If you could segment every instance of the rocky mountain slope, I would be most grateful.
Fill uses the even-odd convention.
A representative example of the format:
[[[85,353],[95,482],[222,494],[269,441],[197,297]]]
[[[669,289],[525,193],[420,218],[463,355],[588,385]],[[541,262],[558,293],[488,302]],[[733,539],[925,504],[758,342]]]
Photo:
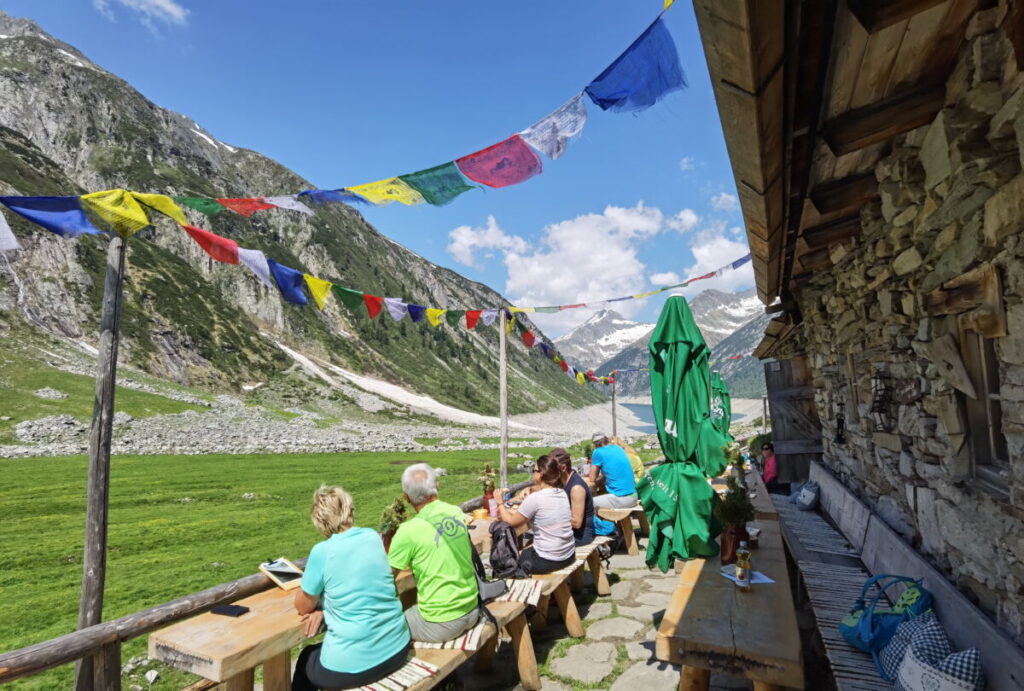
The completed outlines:
[[[122,359],[171,381],[219,392],[273,381],[295,364],[274,342],[285,343],[303,354],[432,396],[445,404],[485,414],[497,413],[497,330],[392,322],[384,315],[373,321],[330,300],[325,310],[289,305],[242,268],[212,262],[172,221],[161,219],[130,241],[122,326]],[[314,185],[259,153],[219,142],[189,118],[156,106],[122,80],[98,66],[73,47],[46,34],[31,21],[0,14],[0,195],[66,195],[118,187],[179,196],[244,197],[292,193]],[[503,305],[504,299],[489,288],[431,263],[380,234],[353,208],[338,204],[318,208],[313,218],[285,210],[262,211],[248,218],[227,211],[210,218],[186,209],[190,222],[265,253],[284,264],[361,290],[433,306],[470,308]],[[104,237],[66,240],[6,213],[22,246],[0,270],[0,339],[15,337],[20,329],[35,328],[76,341],[95,341],[102,284]],[[510,348],[510,408],[517,413],[598,401],[599,394],[568,379],[556,366],[518,344]]]
[[[588,368],[596,367],[635,342],[649,336],[655,324],[630,321],[613,310],[600,310],[592,315],[588,320],[554,341],[560,351],[571,359]]]
[[[761,339],[767,319],[754,289],[737,293],[726,293],[715,290],[707,290],[700,293],[690,301],[691,310],[705,340],[711,347],[711,360],[721,372],[735,397],[759,397],[764,389],[763,373],[760,361],[749,357],[734,361],[726,360],[729,356],[742,353],[749,354]],[[604,374],[614,369],[621,370],[647,368],[649,332],[600,365],[597,371]],[[625,396],[649,396],[650,382],[646,372],[623,372],[617,376],[617,392]]]

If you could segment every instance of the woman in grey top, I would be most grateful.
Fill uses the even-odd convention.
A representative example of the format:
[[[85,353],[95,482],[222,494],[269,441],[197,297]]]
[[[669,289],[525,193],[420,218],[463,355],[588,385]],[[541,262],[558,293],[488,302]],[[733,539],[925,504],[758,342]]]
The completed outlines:
[[[551,573],[572,564],[575,559],[575,546],[568,495],[564,492],[561,469],[557,460],[546,455],[538,458],[533,470],[535,487],[515,512],[499,503],[499,517],[514,528],[529,523],[534,536],[533,544],[520,553],[516,577],[524,577],[534,574]]]

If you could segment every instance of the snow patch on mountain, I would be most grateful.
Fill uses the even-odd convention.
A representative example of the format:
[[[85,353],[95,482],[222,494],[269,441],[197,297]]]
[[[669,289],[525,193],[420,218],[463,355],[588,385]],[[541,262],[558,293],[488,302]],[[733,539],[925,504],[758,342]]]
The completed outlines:
[[[585,322],[566,334],[553,340],[556,347],[575,364],[588,368],[592,368],[609,359],[639,339],[646,339],[653,330],[654,324],[631,321],[612,310],[599,310]]]

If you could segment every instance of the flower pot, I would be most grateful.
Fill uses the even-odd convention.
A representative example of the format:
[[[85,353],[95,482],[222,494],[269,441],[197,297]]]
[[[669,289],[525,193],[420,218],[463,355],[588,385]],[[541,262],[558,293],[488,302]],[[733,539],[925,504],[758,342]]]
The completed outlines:
[[[495,499],[493,490],[484,491],[483,498],[483,507],[487,509],[489,514],[493,518],[498,518],[497,503]]]
[[[731,564],[736,562],[736,553],[740,543],[744,541],[748,541],[749,537],[745,526],[740,525],[736,526],[727,526],[721,535],[720,539],[721,547],[720,555],[722,564]]]

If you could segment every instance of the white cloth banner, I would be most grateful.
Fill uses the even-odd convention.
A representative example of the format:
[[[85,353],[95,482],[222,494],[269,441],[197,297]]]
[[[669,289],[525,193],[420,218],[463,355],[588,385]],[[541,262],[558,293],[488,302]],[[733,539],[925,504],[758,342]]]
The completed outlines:
[[[489,326],[494,323],[498,313],[497,309],[490,309],[482,311],[481,316],[481,320],[485,326]]]
[[[270,269],[265,256],[262,251],[252,249],[248,249],[239,247],[238,252],[239,262],[251,270],[267,287],[276,288],[275,284],[270,274]]]
[[[19,244],[10,227],[4,215],[0,212],[0,251],[13,250],[21,249]]]
[[[582,92],[543,119],[520,133],[521,137],[531,146],[551,159],[556,159],[563,155],[566,149],[568,140],[581,132],[587,120],[587,113]]]
[[[396,298],[385,298],[384,301],[385,305],[390,316],[396,321],[401,321],[407,313],[407,304]]]
[[[297,199],[297,195],[285,195],[283,196],[262,197],[263,201],[279,208],[287,209],[297,211],[307,215],[314,215],[313,210]]]

